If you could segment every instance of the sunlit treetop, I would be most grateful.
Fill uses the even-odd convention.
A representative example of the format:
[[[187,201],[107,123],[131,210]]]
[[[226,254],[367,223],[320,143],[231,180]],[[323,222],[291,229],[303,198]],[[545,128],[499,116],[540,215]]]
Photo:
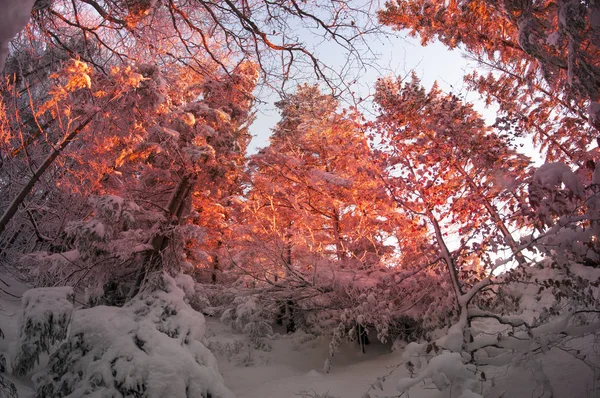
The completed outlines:
[[[420,37],[423,45],[437,39],[451,48],[461,48],[491,72],[488,76],[473,75],[469,77],[472,86],[483,94],[487,102],[498,102],[505,122],[519,130],[531,132],[543,147],[548,147],[549,160],[560,158],[577,161],[591,142],[585,122],[598,129],[600,125],[600,6],[597,2],[512,0],[440,1],[427,1],[399,0],[388,2],[379,15],[380,22],[399,30],[408,29],[411,35]],[[578,136],[578,148],[569,144],[568,136]]]

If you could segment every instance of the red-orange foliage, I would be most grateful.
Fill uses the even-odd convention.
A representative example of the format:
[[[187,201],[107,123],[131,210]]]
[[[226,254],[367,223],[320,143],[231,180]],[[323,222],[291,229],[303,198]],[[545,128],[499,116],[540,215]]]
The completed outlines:
[[[361,128],[360,120],[354,112],[337,112],[338,104],[332,97],[321,94],[317,87],[305,85],[279,103],[282,117],[274,131],[270,145],[251,158],[252,188],[249,193],[247,214],[249,223],[248,239],[254,239],[270,245],[273,258],[262,260],[279,267],[282,276],[286,275],[285,266],[305,271],[315,266],[322,259],[336,262],[340,268],[367,268],[380,265],[380,259],[391,251],[386,239],[393,238],[396,222],[394,214],[390,212],[390,202],[377,178],[378,173]]]
[[[409,29],[411,35],[419,35],[424,43],[437,39],[451,48],[460,47],[491,71],[485,76],[475,73],[467,76],[467,81],[484,96],[487,103],[496,102],[500,107],[498,126],[506,128],[517,135],[532,134],[539,145],[546,149],[548,160],[565,159],[582,165],[587,159],[585,154],[597,134],[600,87],[600,59],[598,15],[598,5],[574,1],[502,1],[488,0],[466,1],[455,0],[450,2],[401,0],[387,3],[385,9],[379,15],[382,22],[396,29]],[[588,118],[596,128],[595,132],[588,123]]]
[[[444,95],[435,85],[429,93],[420,86],[420,82],[413,76],[412,80],[405,83],[389,79],[379,80],[375,98],[382,112],[373,126],[381,136],[380,151],[386,173],[386,184],[401,210],[430,230],[436,251],[445,259],[449,268],[454,270],[478,268],[481,261],[488,270],[493,267],[487,254],[489,250],[497,252],[505,247],[515,254],[520,262],[524,260],[512,235],[513,229],[527,226],[523,211],[524,202],[524,183],[528,173],[529,160],[509,146],[503,137],[485,126],[479,115],[453,95]],[[457,249],[451,253],[448,242],[452,242]]]

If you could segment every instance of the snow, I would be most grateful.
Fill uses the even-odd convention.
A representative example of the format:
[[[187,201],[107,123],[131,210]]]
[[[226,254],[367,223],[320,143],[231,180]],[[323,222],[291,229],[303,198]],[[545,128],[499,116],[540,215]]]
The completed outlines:
[[[445,352],[432,358],[426,368],[414,378],[403,378],[398,381],[396,388],[400,393],[405,393],[412,387],[420,382],[430,378],[438,389],[442,391],[453,385],[457,385],[463,393],[469,391],[470,381],[473,375],[463,363],[461,355],[455,352]]]
[[[273,334],[271,351],[253,350],[248,339],[215,319],[207,318],[207,345],[216,355],[226,383],[238,398],[302,398],[301,392],[311,393],[303,396],[310,397],[328,393],[330,397],[349,398],[363,398],[367,392],[370,398],[398,396],[397,386],[412,385],[409,397],[414,398],[448,398],[448,391],[439,392],[432,381],[427,379],[414,383],[420,373],[412,378],[404,365],[408,357],[413,362],[420,357],[424,359],[425,355],[420,344],[409,343],[404,351],[390,352],[391,346],[374,342],[366,348],[366,354],[362,354],[356,342],[343,342],[333,361],[330,373],[321,371],[322,359],[327,356],[329,339],[298,332],[291,334]],[[526,363],[520,364],[516,355],[510,354],[501,367],[480,367],[476,376],[473,369],[463,364],[458,353],[446,352],[432,359],[422,372],[435,376],[439,384],[446,380],[454,384],[452,397],[500,397],[505,392],[504,397],[529,397],[536,391],[543,391],[536,384],[532,376],[532,367]],[[593,375],[591,370],[580,363],[574,362],[565,352],[553,350],[541,358],[545,373],[555,392],[554,398],[595,397],[592,391]],[[482,384],[479,380],[480,371],[485,371],[488,380]],[[381,384],[383,390],[371,386]],[[252,358],[253,363],[248,365],[248,359]],[[391,372],[389,376],[381,378]]]
[[[122,210],[125,202],[123,198],[115,195],[103,195],[101,196],[94,196],[90,198],[90,202],[94,207],[95,211],[104,219],[114,222],[119,219]]]
[[[548,35],[546,39],[547,44],[551,46],[558,46],[559,44],[560,37],[560,33],[559,31],[555,31]]]
[[[215,150],[211,146],[207,145],[201,146],[194,145],[190,145],[183,148],[184,152],[191,162],[200,163],[205,163],[210,160],[215,158]]]
[[[182,289],[184,292],[186,296],[191,296],[195,294],[195,283],[192,277],[191,276],[186,274],[180,273],[175,277],[175,281],[178,287]]]
[[[536,363],[513,353],[497,355],[501,350],[492,348],[485,350],[487,362],[498,366],[482,366],[476,370],[464,364],[461,354],[444,351],[426,353],[427,344],[410,343],[402,350],[391,352],[391,345],[372,341],[363,355],[357,342],[343,341],[332,361],[331,371],[327,374],[321,370],[323,361],[328,355],[329,336],[317,336],[300,331],[288,334],[277,328],[269,338],[270,350],[255,348],[251,339],[214,318],[205,318],[189,310],[185,303],[185,294],[175,284],[187,291],[191,287],[189,277],[180,275],[167,285],[166,291],[145,295],[143,299],[122,308],[100,307],[75,311],[70,340],[82,332],[91,334],[83,343],[95,342],[91,352],[72,369],[84,369],[89,377],[77,383],[82,388],[100,377],[112,377],[111,368],[118,373],[116,380],[134,390],[140,379],[147,377],[154,395],[143,396],[171,396],[182,391],[181,379],[192,377],[200,383],[214,383],[229,388],[227,397],[250,398],[289,398],[325,396],[344,398],[377,398],[399,396],[397,388],[411,385],[410,398],[482,397],[540,397],[551,388],[555,398],[597,397],[593,372],[567,352],[550,349],[545,355],[537,355],[543,374]],[[18,302],[0,295],[0,323],[8,339],[0,341],[0,353],[16,340]],[[474,344],[492,343],[497,337],[489,319],[473,321],[473,326],[489,332],[475,335]],[[9,376],[17,385],[21,398],[31,398],[32,391],[27,380]],[[177,313],[161,322],[163,305],[157,305],[162,299],[170,302]],[[573,349],[593,349],[595,343],[590,338],[574,340]],[[241,308],[252,313],[253,300],[241,300]],[[171,338],[163,333],[175,329],[188,331]],[[413,378],[405,365],[409,360],[416,365]],[[507,345],[516,344],[519,339],[504,337],[502,343]],[[133,335],[143,342],[144,353],[135,345]],[[184,349],[186,342],[194,340],[193,347]],[[437,391],[448,384],[451,391]],[[486,381],[479,380],[482,370],[486,375]],[[93,361],[94,356],[102,357],[102,361]],[[200,366],[191,353],[205,365]],[[112,367],[108,358],[116,359]]]
[[[600,268],[585,266],[581,264],[573,262],[569,264],[569,271],[573,272],[576,275],[584,279],[592,282],[596,281],[600,282]]]
[[[26,291],[22,297],[22,307],[19,319],[19,340],[12,364],[13,373],[17,375],[23,375],[35,367],[42,353],[49,353],[55,344],[60,342],[67,337],[67,333],[73,309],[74,292],[72,287],[56,287],[54,288],[39,288]]]
[[[461,315],[458,321],[449,328],[447,334],[436,341],[438,345],[452,352],[458,353],[462,351],[463,347],[464,335],[464,331],[467,326],[468,316],[468,312],[465,305],[461,312]]]
[[[534,181],[536,182],[545,188],[552,190],[560,188],[562,184],[580,198],[584,198],[584,191],[576,175],[572,172],[570,168],[563,163],[558,162],[554,163],[548,163],[544,164],[537,169],[534,174]]]
[[[591,26],[593,30],[600,31],[600,7],[595,6],[597,7],[591,7],[589,10],[589,18],[590,26]]]
[[[87,233],[91,236],[95,237],[99,240],[104,240],[106,235],[106,229],[104,225],[101,221],[97,220],[92,220],[86,224],[84,228],[85,228]]]
[[[72,302],[74,297],[73,287],[53,287],[51,288],[39,288],[27,290],[22,296],[22,308],[23,312],[28,318],[35,322],[43,321],[49,313],[71,313],[73,306]]]
[[[333,364],[329,374],[322,371],[323,360],[328,356],[328,346],[330,339],[326,336],[315,336],[299,331],[289,334],[274,334],[271,341],[272,349],[268,351],[252,349],[248,338],[234,331],[217,320],[207,318],[207,335],[208,347],[213,349],[219,360],[219,366],[227,384],[238,398],[298,398],[302,391],[323,394],[329,391],[330,397],[362,398],[371,384],[377,382],[377,378],[387,373],[386,366],[394,367],[401,363],[400,354],[391,352],[391,346],[375,343],[367,346],[366,354],[362,354],[357,342],[343,342],[340,350],[332,360]],[[396,377],[396,372],[392,376],[381,382],[386,392],[393,394]],[[246,366],[241,359],[248,357],[254,358],[254,365]],[[230,348],[229,350],[212,348],[217,346]]]
[[[346,188],[350,188],[352,185],[352,181],[348,179],[339,176],[333,173],[320,170],[312,170],[311,173],[316,182],[323,181],[330,184]]]
[[[535,36],[535,20],[530,16],[526,16],[521,18],[518,24],[519,32],[518,38],[518,42],[521,48],[527,53],[533,53],[535,50],[536,37]]]
[[[184,300],[184,293],[172,278],[162,274],[154,283],[158,286],[144,292],[121,308],[101,306],[75,311],[69,340],[50,357],[47,374],[41,374],[35,378],[37,392],[43,396],[63,396],[72,398],[93,395],[98,396],[131,395],[140,395],[148,398],[210,396],[216,398],[234,398],[233,394],[225,387],[217,368],[216,360],[209,350],[201,343],[205,330],[204,316],[192,310]]]

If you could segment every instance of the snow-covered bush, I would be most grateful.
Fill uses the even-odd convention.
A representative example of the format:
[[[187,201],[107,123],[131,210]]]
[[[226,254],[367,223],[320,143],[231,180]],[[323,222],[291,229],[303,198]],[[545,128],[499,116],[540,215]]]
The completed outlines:
[[[12,382],[3,377],[3,376],[0,372],[0,395],[4,398],[18,398],[18,395],[16,387]]]
[[[6,379],[3,375],[7,370],[6,359],[4,353],[0,352],[0,396],[8,398],[17,398],[17,391],[15,385],[11,381]],[[0,340],[5,338],[3,331],[0,327]]]
[[[234,358],[239,357],[239,355],[246,346],[243,340],[239,339],[233,339],[225,341],[221,341],[217,339],[212,339],[208,338],[207,341],[207,347],[213,352],[226,357],[228,360],[232,360]]]
[[[57,288],[39,288],[29,290],[22,295],[22,308],[19,321],[19,338],[17,351],[12,364],[12,370],[15,375],[21,376],[32,370],[39,361],[40,354],[45,353],[49,354],[55,345],[66,338],[73,309],[74,294],[72,287],[61,287]]]
[[[206,294],[204,286],[195,282],[191,276],[186,274],[180,273],[175,278],[178,287],[184,290],[188,304],[195,310],[204,314],[208,310],[211,305],[210,301]]]
[[[324,369],[329,369],[332,365],[332,360],[342,340],[357,340],[362,350],[367,341],[376,339],[384,343],[389,341],[402,340],[406,342],[428,339],[433,331],[442,327],[448,319],[452,319],[453,303],[448,299],[449,287],[447,281],[437,273],[428,271],[416,272],[403,269],[379,269],[375,270],[352,270],[329,273],[324,272],[319,279],[320,294],[316,294],[309,299],[297,301],[298,327],[313,334],[331,336],[331,340],[328,358]]]
[[[305,275],[304,280],[295,280],[296,273],[276,287],[245,275],[231,286],[214,286],[204,285],[212,303],[221,303],[216,307],[208,308],[209,312],[222,314],[222,320],[237,330],[251,335],[258,345],[262,344],[264,337],[272,333],[273,324],[280,320],[282,325],[289,327],[291,323],[295,329],[316,336],[326,336],[331,340],[325,368],[329,369],[333,364],[333,359],[341,343],[346,340],[358,341],[357,346],[366,351],[369,341],[391,342],[395,340],[418,341],[428,338],[432,331],[443,326],[455,310],[450,296],[451,288],[441,273],[435,267],[419,272],[403,269],[335,269],[336,264],[323,259],[317,263],[319,271],[311,276]]]
[[[596,371],[598,356],[593,351],[597,349],[585,343],[583,348],[573,349],[573,345],[590,337],[600,337],[600,305],[597,299],[600,293],[600,270],[573,263],[566,265],[558,264],[551,259],[546,259],[535,266],[519,266],[507,273],[496,276],[489,276],[473,286],[457,299],[461,306],[459,319],[436,340],[422,343],[411,343],[405,347],[402,357],[409,372],[414,378],[399,380],[398,389],[402,394],[421,380],[430,380],[441,390],[452,388],[460,390],[464,396],[474,396],[475,381],[479,366],[488,365],[494,366],[519,365],[531,368],[536,375],[535,380],[544,391],[548,388],[549,382],[541,367],[535,364],[545,354],[554,349],[566,352]]]
[[[273,322],[272,315],[258,302],[259,298],[255,296],[242,296],[236,298],[233,302],[230,308],[226,309],[221,316],[221,320],[236,330],[247,334],[257,349],[258,348],[268,350],[269,346],[264,338],[273,334],[272,324]]]
[[[465,365],[459,353],[446,351],[437,356],[433,357],[417,377],[400,379],[397,383],[397,390],[401,393],[405,393],[411,387],[417,384],[427,378],[431,379],[437,388],[442,391],[453,385],[460,389],[460,394],[459,398],[476,398],[481,396],[471,391],[474,380],[475,368],[473,365]]]
[[[194,397],[233,398],[233,394],[224,386],[222,378],[218,371],[215,356],[201,343],[205,330],[204,317],[192,309],[184,300],[185,294],[177,285],[175,280],[165,274],[156,274],[151,278],[143,291],[122,307],[99,306],[74,312],[69,339],[50,357],[46,371],[34,377],[38,397],[80,397],[92,395],[99,396],[142,396],[150,398],[169,397]]]

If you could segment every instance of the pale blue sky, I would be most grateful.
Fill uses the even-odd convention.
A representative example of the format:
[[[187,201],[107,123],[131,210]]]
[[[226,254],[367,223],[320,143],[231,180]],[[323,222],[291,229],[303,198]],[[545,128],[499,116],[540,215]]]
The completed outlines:
[[[459,51],[449,51],[443,44],[435,43],[422,47],[417,39],[390,36],[385,42],[374,42],[371,46],[371,50],[379,55],[377,60],[378,68],[373,67],[361,72],[357,82],[353,87],[355,98],[368,98],[373,89],[375,81],[380,77],[390,75],[408,75],[413,69],[421,79],[425,86],[430,87],[435,80],[445,92],[462,93],[469,101],[477,101],[477,93],[467,93],[463,81],[463,76],[467,70],[472,70],[471,64],[466,60]],[[266,104],[260,106],[256,121],[251,128],[253,138],[250,148],[251,153],[268,144],[268,137],[279,117],[278,112],[273,103],[279,99],[273,94],[270,98],[266,97],[261,98]],[[317,48],[321,60],[328,65],[333,67],[337,64],[341,64],[345,58],[340,48],[333,45],[325,44]],[[364,104],[367,113],[372,109],[367,100]],[[483,107],[479,105],[478,110],[483,113]]]
[[[478,93],[468,92],[463,79],[464,74],[470,72],[477,66],[475,62],[465,58],[460,50],[449,51],[446,46],[437,42],[422,47],[418,39],[410,38],[400,32],[396,36],[392,35],[382,41],[374,41],[370,45],[373,52],[379,55],[376,63],[380,66],[367,69],[361,72],[354,89],[356,98],[368,98],[374,87],[375,80],[380,77],[390,75],[397,75],[407,76],[413,69],[425,87],[429,88],[436,80],[443,91],[461,95],[464,101],[472,103],[477,111],[481,113],[489,125],[495,121],[495,113],[497,108],[493,106],[488,108],[480,101]],[[270,97],[264,97],[260,98],[267,103],[259,106],[256,120],[250,129],[253,139],[249,148],[249,153],[254,153],[260,148],[267,146],[271,130],[279,119],[279,114],[273,103],[279,99],[275,94]],[[341,49],[332,43],[323,43],[317,46],[316,51],[323,62],[332,67],[343,64],[345,58]],[[539,150],[534,149],[531,139],[525,138],[517,139],[517,143],[522,143],[521,151],[531,157],[535,164],[540,165],[543,161]],[[369,101],[364,101],[362,110],[368,118],[373,109]]]

